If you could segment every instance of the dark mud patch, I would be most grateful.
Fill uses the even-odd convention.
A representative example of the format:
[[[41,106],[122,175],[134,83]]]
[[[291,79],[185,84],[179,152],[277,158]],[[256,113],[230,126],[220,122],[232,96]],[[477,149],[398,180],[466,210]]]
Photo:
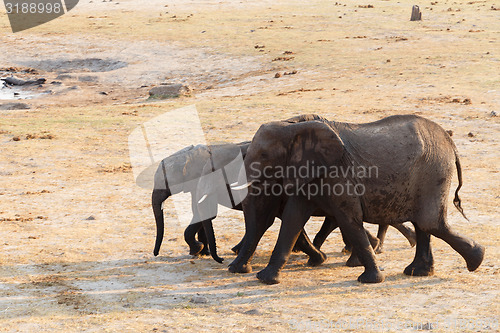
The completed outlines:
[[[86,59],[73,59],[69,60],[65,59],[50,59],[39,61],[31,62],[25,65],[49,72],[65,73],[70,72],[107,72],[126,67],[128,64],[122,61],[113,59],[88,58]]]

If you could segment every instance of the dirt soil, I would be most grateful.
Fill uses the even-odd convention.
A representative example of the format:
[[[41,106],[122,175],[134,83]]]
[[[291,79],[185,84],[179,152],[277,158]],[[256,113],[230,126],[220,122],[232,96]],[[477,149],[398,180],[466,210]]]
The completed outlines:
[[[46,83],[23,92],[35,98],[0,101],[0,103],[25,102],[31,109],[0,111],[0,332],[162,332],[347,331],[354,332],[431,330],[435,332],[499,332],[500,184],[498,163],[500,146],[500,3],[493,1],[427,1],[420,4],[423,21],[409,22],[413,2],[407,0],[358,2],[310,1],[166,1],[81,1],[70,13],[41,26],[13,35],[5,11],[0,12],[0,77],[14,76],[24,79],[46,78]],[[271,286],[260,284],[254,274],[267,264],[279,231],[279,220],[264,236],[253,259],[253,273],[233,275],[226,268],[235,256],[230,250],[245,233],[242,212],[228,212],[213,221],[223,265],[207,257],[190,257],[172,202],[165,202],[166,234],[159,257],[152,256],[156,228],[150,205],[150,192],[135,185],[130,164],[127,139],[132,130],[149,119],[175,109],[195,104],[208,142],[235,142],[251,139],[261,123],[314,112],[335,121],[366,122],[397,114],[417,114],[433,120],[452,132],[460,154],[464,180],[461,195],[468,222],[450,205],[448,220],[453,228],[487,247],[484,262],[476,272],[468,272],[462,258],[446,242],[433,238],[435,276],[418,278],[402,275],[403,269],[412,261],[415,251],[397,231],[389,229],[384,252],[376,257],[387,279],[382,284],[364,285],[355,281],[363,268],[346,268],[340,233],[334,231],[323,247],[329,259],[319,267],[307,267],[304,254],[293,254],[283,271],[280,284]],[[189,84],[194,95],[166,100],[148,100],[148,90],[164,82]],[[322,219],[314,218],[305,227],[311,236],[319,230]]]

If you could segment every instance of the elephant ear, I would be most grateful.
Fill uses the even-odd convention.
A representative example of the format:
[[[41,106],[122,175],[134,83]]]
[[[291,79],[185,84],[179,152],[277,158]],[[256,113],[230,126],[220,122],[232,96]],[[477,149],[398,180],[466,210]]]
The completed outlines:
[[[294,136],[289,149],[289,155],[287,169],[287,178],[286,183],[294,185],[302,185],[308,183],[317,178],[326,176],[330,167],[338,165],[340,162],[344,153],[344,145],[336,130],[332,128],[329,124],[319,121],[309,121],[292,125],[294,128]]]
[[[198,181],[196,189],[196,200],[198,212],[201,220],[215,218],[217,214],[218,209],[217,189],[219,185],[218,182],[220,181],[216,175],[212,170],[212,162],[209,158],[208,160],[203,168],[202,174]]]

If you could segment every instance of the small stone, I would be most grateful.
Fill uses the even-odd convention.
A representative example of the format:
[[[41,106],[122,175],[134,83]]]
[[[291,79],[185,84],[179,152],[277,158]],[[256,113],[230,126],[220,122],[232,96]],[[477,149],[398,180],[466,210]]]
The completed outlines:
[[[21,103],[13,102],[14,103],[10,103],[0,104],[0,110],[23,110],[30,109],[30,107],[29,105],[25,103]]]
[[[281,76],[282,75],[278,72],[277,72],[274,77],[276,78],[280,78]]]
[[[95,217],[91,215],[91,216],[88,217],[84,220],[95,220]]]
[[[494,111],[491,111],[490,116],[492,117],[496,117],[497,115],[498,114]]]
[[[474,137],[475,135],[471,132],[469,132],[468,135],[468,137]]]
[[[198,296],[193,296],[190,301],[191,303],[198,304],[207,304],[209,302],[207,298],[206,297],[197,295]]]
[[[251,315],[262,315],[262,312],[260,310],[256,309],[250,309],[252,310],[245,311],[244,314]]]
[[[181,96],[188,96],[192,94],[192,89],[188,86],[181,84],[169,84],[167,83],[153,88],[149,91],[149,95],[153,98],[165,99],[166,98],[173,98]]]
[[[12,140],[15,141],[20,141],[20,137],[16,136],[15,137],[14,136]]]
[[[446,130],[446,131],[451,138],[453,135],[453,131],[451,130]]]

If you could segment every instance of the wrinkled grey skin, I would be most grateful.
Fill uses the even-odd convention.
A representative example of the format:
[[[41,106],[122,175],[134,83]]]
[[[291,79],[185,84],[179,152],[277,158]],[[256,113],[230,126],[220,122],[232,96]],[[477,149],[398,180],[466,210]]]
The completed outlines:
[[[236,145],[229,144],[215,145],[210,146],[200,145],[188,147],[166,158],[159,164],[154,177],[154,188],[152,194],[152,206],[156,222],[157,232],[154,252],[154,256],[158,255],[162,243],[164,231],[164,218],[161,206],[164,201],[172,195],[182,192],[191,193],[193,218],[191,223],[186,229],[184,234],[185,240],[188,244],[190,248],[190,254],[195,255],[200,253],[207,254],[209,249],[213,259],[221,263],[223,259],[217,256],[215,238],[211,219],[202,220],[199,218],[196,200],[196,191],[199,179],[202,175],[204,166],[210,161],[210,153],[217,156],[219,160],[224,159],[230,160],[234,158],[235,148],[241,149],[244,155],[250,142],[243,142]],[[198,232],[198,241],[194,238]]]
[[[384,278],[376,263],[373,251],[363,227],[363,221],[383,225],[397,225],[410,220],[415,228],[417,242],[415,258],[404,270],[405,275],[424,276],[433,275],[434,263],[430,243],[430,235],[443,239],[465,259],[469,271],[474,271],[479,267],[484,257],[484,247],[454,232],[446,222],[448,194],[455,168],[458,176],[458,184],[453,202],[457,209],[463,214],[458,192],[462,184],[461,167],[456,148],[449,135],[436,123],[421,117],[409,115],[389,116],[373,123],[357,124],[330,122],[318,116],[311,116],[318,120],[299,123],[275,122],[262,125],[255,135],[244,159],[248,182],[253,182],[249,189],[249,194],[243,202],[246,229],[245,240],[236,259],[230,264],[229,271],[234,272],[251,272],[249,261],[260,239],[276,217],[279,198],[255,194],[266,184],[277,182],[291,187],[292,193],[288,198],[282,214],[282,222],[277,242],[267,267],[257,274],[259,280],[267,284],[279,283],[279,274],[288,259],[294,243],[307,220],[319,210],[336,220],[343,234],[351,244],[365,270],[357,279],[364,283],[382,282]],[[261,171],[265,166],[300,167],[312,162],[316,165],[344,167],[352,166],[369,168],[375,166],[378,170],[378,177],[354,178],[350,176],[330,177],[322,173],[302,178],[265,178],[249,166],[258,161]],[[305,184],[346,184],[347,181],[365,186],[366,192],[362,195],[333,195],[329,192],[312,196],[309,200],[296,189]]]

